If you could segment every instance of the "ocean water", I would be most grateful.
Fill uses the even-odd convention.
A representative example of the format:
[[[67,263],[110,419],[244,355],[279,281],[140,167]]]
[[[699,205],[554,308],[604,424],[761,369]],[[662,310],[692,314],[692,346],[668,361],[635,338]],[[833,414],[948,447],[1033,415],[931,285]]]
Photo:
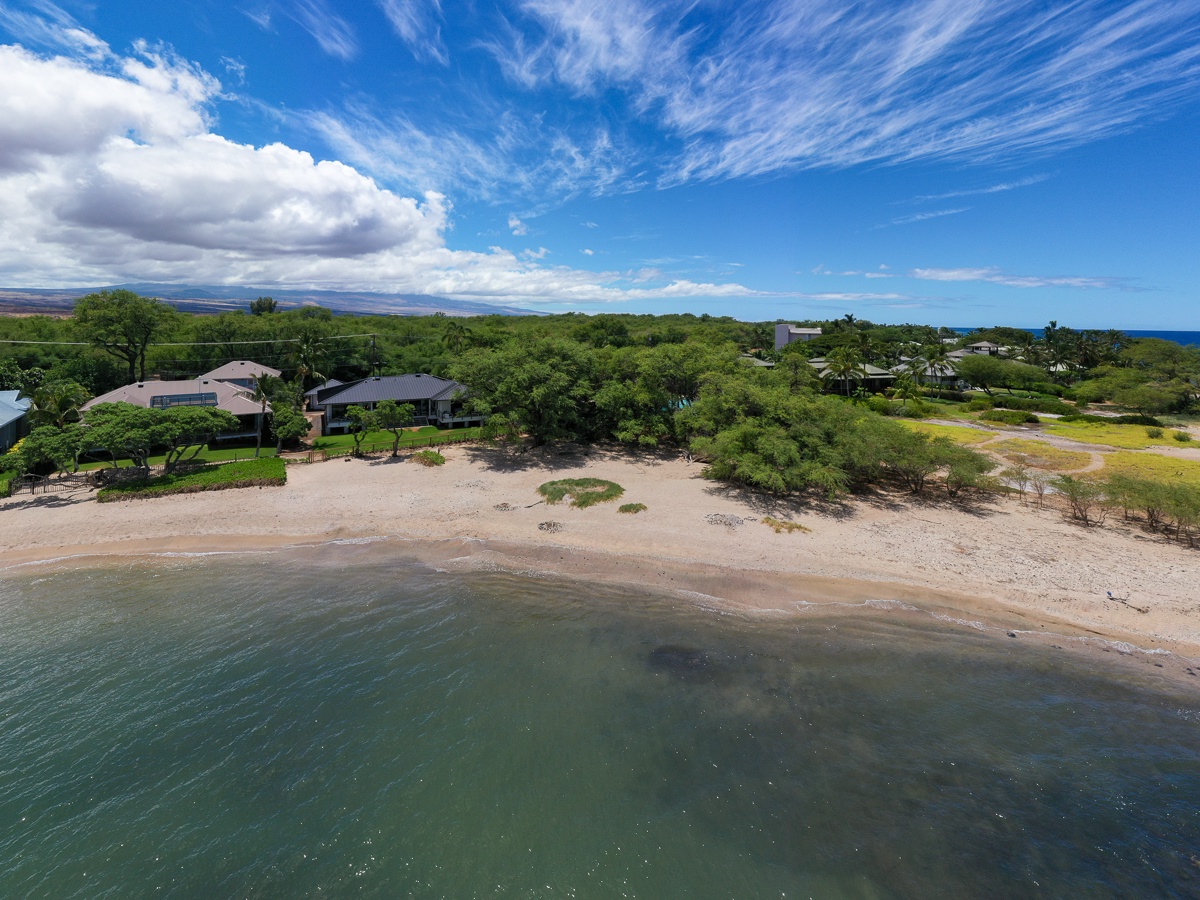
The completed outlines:
[[[724,616],[652,595],[504,574],[447,574],[405,562],[393,547],[334,547],[316,551],[146,561],[109,568],[9,572],[0,588],[0,897],[298,897],[302,896],[664,898],[1195,897],[1200,888],[1200,694],[1148,684],[1076,657],[914,617],[879,615],[763,622]]]
[[[1119,329],[1129,337],[1148,337],[1175,342],[1185,346],[1200,346],[1200,331]],[[1025,329],[1040,338],[1043,334],[1044,329],[1040,328]],[[952,330],[965,334],[969,333],[975,329],[957,327]]]

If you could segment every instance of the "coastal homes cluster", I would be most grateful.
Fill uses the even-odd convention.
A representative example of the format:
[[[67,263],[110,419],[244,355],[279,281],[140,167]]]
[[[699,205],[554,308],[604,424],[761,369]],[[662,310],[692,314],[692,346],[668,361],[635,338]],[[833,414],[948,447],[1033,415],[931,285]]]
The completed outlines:
[[[308,410],[322,413],[322,434],[347,433],[352,425],[345,412],[352,405],[372,410],[383,400],[392,400],[400,404],[411,404],[414,409],[414,423],[418,425],[434,425],[447,428],[482,424],[482,416],[465,413],[461,406],[467,388],[456,381],[427,374],[406,374],[393,376],[374,376],[344,383],[333,379],[307,392],[305,396]]]
[[[255,398],[255,384],[263,377],[280,377],[280,370],[250,361],[233,361],[195,379],[139,382],[121,387],[92,399],[82,407],[83,412],[101,403],[128,403],[145,408],[165,409],[180,406],[200,406],[215,407],[231,413],[238,418],[238,430],[217,435],[217,440],[250,439],[263,431],[265,417],[271,412],[269,401]]]
[[[944,388],[961,387],[957,371],[957,361],[972,355],[1013,356],[1013,350],[988,341],[980,341],[946,353],[944,361],[927,365],[917,378],[923,384]],[[911,371],[909,364],[912,360],[902,358],[900,364],[888,370],[866,362],[854,380],[856,384],[872,392],[882,392],[902,373]],[[822,328],[780,323],[775,326],[775,350],[780,350],[792,344],[806,343],[823,335]],[[831,388],[840,391],[846,387],[847,376],[827,377],[828,361],[823,357],[811,357],[808,362]],[[747,357],[748,362],[755,365],[772,366],[770,362]],[[958,343],[956,338],[943,339],[944,344]]]

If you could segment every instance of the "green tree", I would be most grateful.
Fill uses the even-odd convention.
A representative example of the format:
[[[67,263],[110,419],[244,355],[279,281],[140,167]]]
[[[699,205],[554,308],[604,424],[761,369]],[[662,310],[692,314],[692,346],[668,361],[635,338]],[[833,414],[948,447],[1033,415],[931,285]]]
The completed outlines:
[[[312,424],[300,411],[286,404],[281,404],[273,407],[271,424],[272,432],[276,439],[276,451],[278,455],[282,450],[284,443],[302,439],[311,431]]]
[[[514,343],[493,351],[479,350],[470,351],[450,366],[450,376],[468,387],[468,403],[472,409],[487,417],[487,433],[494,436],[512,438],[524,432],[536,447],[553,440],[586,438],[592,435],[595,423],[594,407],[596,362],[593,352],[573,342],[558,339],[542,338],[528,342]]]
[[[455,353],[461,353],[470,342],[471,332],[463,323],[457,320],[448,322],[442,333],[442,343],[446,349]]]
[[[275,313],[279,310],[276,300],[268,296],[261,296],[250,302],[249,308],[250,314],[256,316],[267,315]]]
[[[84,439],[83,429],[78,424],[69,424],[64,427],[45,425],[35,428],[12,448],[6,456],[0,459],[0,469],[9,469],[26,473],[33,472],[45,465],[53,465],[56,471],[63,473],[78,470],[78,459]]]
[[[350,424],[350,431],[354,441],[354,456],[361,456],[361,445],[368,433],[377,429],[377,418],[374,412],[358,405],[351,405],[346,409],[345,416]]]
[[[153,339],[163,333],[174,319],[175,313],[171,307],[157,299],[145,298],[129,290],[119,289],[89,294],[77,301],[74,308],[74,323],[81,336],[95,346],[124,361],[127,365],[129,383],[145,380],[147,350]]]
[[[414,421],[415,407],[410,403],[400,404],[391,399],[384,399],[377,404],[375,411],[375,425],[378,429],[390,431],[394,437],[392,452],[393,457],[398,456],[398,448],[404,429],[412,425]]]

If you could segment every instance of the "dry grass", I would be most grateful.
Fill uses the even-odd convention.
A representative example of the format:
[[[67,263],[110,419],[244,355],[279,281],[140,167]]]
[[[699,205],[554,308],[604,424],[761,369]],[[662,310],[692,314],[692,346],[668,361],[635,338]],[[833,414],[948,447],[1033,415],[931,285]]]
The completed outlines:
[[[1117,452],[1106,455],[1104,468],[1100,474],[1105,476],[1119,474],[1142,479],[1183,484],[1200,487],[1200,462],[1182,460],[1150,453]]]
[[[1023,465],[1045,471],[1060,472],[1074,471],[1086,467],[1092,459],[1087,452],[1063,450],[1043,441],[1013,438],[997,442],[989,447],[1011,463]]]

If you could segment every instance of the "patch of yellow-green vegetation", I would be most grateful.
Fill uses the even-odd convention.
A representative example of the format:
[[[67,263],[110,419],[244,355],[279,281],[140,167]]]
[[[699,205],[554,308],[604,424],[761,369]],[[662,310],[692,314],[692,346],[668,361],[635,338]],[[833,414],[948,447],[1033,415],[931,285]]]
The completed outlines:
[[[622,513],[636,514],[647,509],[646,504],[640,503],[626,503],[619,507],[618,511]]]
[[[426,449],[412,454],[411,460],[427,467],[439,466],[444,465],[446,460],[443,455],[435,451]]]
[[[1146,427],[1135,425],[1107,424],[1087,422],[1075,422],[1063,424],[1049,424],[1043,429],[1047,433],[1086,443],[1098,444],[1126,449],[1142,449],[1156,444],[1160,445],[1164,443],[1163,438],[1153,438],[1148,435]]]
[[[955,443],[962,445],[976,445],[987,441],[997,436],[998,432],[988,431],[962,426],[941,425],[905,420],[896,420],[901,421],[910,428],[928,434],[931,438],[946,437]]]
[[[784,521],[767,516],[761,520],[763,524],[770,527],[778,534],[786,532],[789,533],[799,532],[804,533],[811,533],[811,529],[800,523]]]
[[[1086,467],[1092,458],[1087,452],[1065,450],[1039,440],[1012,438],[1000,441],[988,447],[1010,462],[1047,471],[1062,472],[1074,471]]]
[[[554,504],[569,496],[573,507],[584,508],[599,503],[617,499],[624,493],[624,489],[614,482],[593,478],[560,479],[539,485],[538,491],[545,499],[547,504]]]
[[[1200,462],[1177,459],[1153,453],[1117,452],[1105,455],[1105,466],[1099,474],[1105,476],[1119,474],[1134,478],[1195,486],[1200,488]]]

